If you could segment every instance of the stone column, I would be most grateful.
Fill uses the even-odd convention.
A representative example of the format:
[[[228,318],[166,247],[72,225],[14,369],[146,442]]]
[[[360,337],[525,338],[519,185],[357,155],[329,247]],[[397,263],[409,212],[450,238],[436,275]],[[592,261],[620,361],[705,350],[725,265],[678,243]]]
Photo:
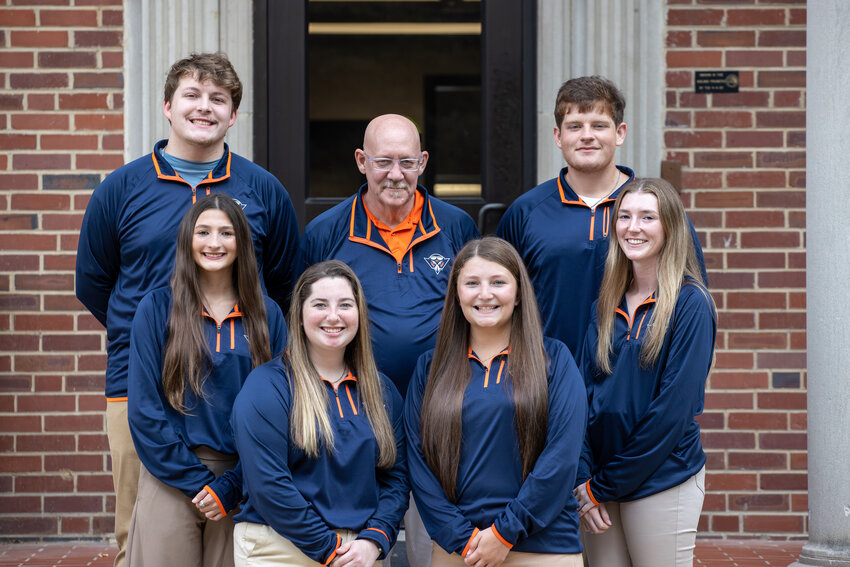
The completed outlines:
[[[808,435],[809,539],[794,566],[850,566],[850,408],[850,261],[850,177],[847,173],[847,158],[850,153],[850,114],[847,103],[847,85],[844,76],[850,60],[850,37],[846,31],[850,25],[850,4],[845,0],[809,0],[807,8],[807,200],[807,310],[808,380],[807,389]]]

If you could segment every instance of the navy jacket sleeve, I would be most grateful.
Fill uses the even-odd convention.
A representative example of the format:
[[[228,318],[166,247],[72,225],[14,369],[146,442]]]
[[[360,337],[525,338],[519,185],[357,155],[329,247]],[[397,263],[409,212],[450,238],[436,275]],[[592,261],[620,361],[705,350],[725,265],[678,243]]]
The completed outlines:
[[[552,339],[548,345],[549,359],[549,412],[545,445],[533,468],[524,481],[517,495],[494,521],[494,528],[505,541],[514,544],[550,524],[572,497],[571,488],[574,483],[586,425],[587,405],[582,379],[571,354],[565,345]]]
[[[465,518],[459,508],[448,499],[440,483],[426,462],[423,454],[420,433],[420,424],[421,406],[430,366],[432,352],[426,352],[419,359],[407,392],[404,409],[404,424],[407,437],[407,453],[411,487],[419,513],[431,538],[446,551],[462,553],[476,528],[469,520]]]
[[[596,341],[591,335],[595,337],[596,331],[596,312],[597,302],[594,302],[591,308],[592,314],[590,318],[591,322],[579,355],[579,359],[576,361],[585,387],[584,393],[588,397],[587,402],[588,408],[590,405],[590,398],[588,393],[587,384],[589,373],[596,355],[594,348]],[[592,451],[589,437],[586,431],[583,434],[583,443],[577,471],[576,475],[575,486],[586,483],[590,479],[593,468],[593,464]]]
[[[671,321],[669,350],[664,361],[658,393],[632,431],[622,450],[606,463],[600,463],[602,469],[590,481],[589,485],[594,498],[600,502],[615,501],[633,492],[667,459],[682,437],[686,427],[702,409],[705,384],[712,360],[716,328],[712,303],[696,285],[685,284]]]
[[[111,180],[107,179],[94,192],[86,210],[81,227],[76,260],[76,296],[98,321],[105,327],[107,322],[108,301],[117,280],[120,268],[120,255],[119,242],[116,231],[114,214],[109,212],[103,199],[106,185]]]
[[[140,303],[133,321],[131,336],[128,387],[128,415],[131,432],[139,458],[149,472],[162,482],[179,490],[191,499],[208,484],[212,488],[227,511],[235,507],[241,497],[236,481],[226,477],[217,482],[214,475],[189,448],[172,426],[165,413],[171,410],[163,392],[161,380],[166,337],[168,309],[154,304],[153,294],[148,294]]]
[[[281,308],[284,313],[288,310],[290,293],[295,282],[295,267],[299,244],[299,230],[297,218],[292,204],[289,195],[277,179],[270,175],[272,179],[272,202],[269,206],[269,229],[267,238],[264,244],[263,271],[263,278],[268,294]]]
[[[382,550],[379,559],[387,557],[397,537],[401,521],[408,506],[409,485],[408,481],[405,436],[403,422],[403,401],[395,386],[387,378],[382,376],[385,405],[391,423],[393,427],[396,443],[396,461],[392,468],[378,471],[377,475],[379,486],[379,503],[373,517],[368,520],[363,530],[359,533],[358,538],[371,540]]]
[[[286,379],[265,364],[252,371],[236,399],[231,420],[243,473],[244,489],[250,496],[252,504],[260,515],[274,530],[297,546],[305,555],[320,563],[324,563],[332,556],[339,544],[338,536],[322,519],[310,502],[305,500],[295,485],[288,464],[289,444],[289,417],[291,409],[291,400]]]

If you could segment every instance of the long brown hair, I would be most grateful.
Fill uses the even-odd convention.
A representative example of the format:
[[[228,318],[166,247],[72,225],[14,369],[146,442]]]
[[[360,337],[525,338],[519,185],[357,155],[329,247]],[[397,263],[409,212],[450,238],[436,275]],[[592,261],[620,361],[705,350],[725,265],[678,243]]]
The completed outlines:
[[[664,231],[665,241],[659,253],[657,272],[658,286],[655,307],[649,322],[649,329],[641,348],[641,366],[646,367],[654,364],[660,353],[681,288],[687,276],[699,283],[702,291],[708,296],[698,263],[694,246],[683,205],[676,190],[665,180],[657,178],[636,179],[622,189],[613,206],[610,231],[613,241],[609,246],[597,307],[598,339],[596,357],[598,368],[608,375],[612,372],[610,357],[612,349],[612,338],[616,311],[633,278],[631,261],[625,256],[616,238],[616,224],[623,198],[630,193],[644,192],[654,195],[658,202],[659,217]]]
[[[320,444],[324,444],[329,453],[334,449],[334,438],[328,414],[329,397],[325,386],[309,355],[307,337],[302,323],[304,306],[312,292],[313,283],[325,278],[338,278],[346,280],[351,285],[359,317],[359,324],[356,336],[345,348],[344,359],[346,365],[356,377],[361,399],[379,448],[378,467],[390,468],[396,461],[396,440],[384,403],[382,384],[375,364],[369,330],[367,305],[360,282],[350,267],[338,260],[329,260],[314,265],[306,269],[297,282],[292,295],[289,313],[289,331],[287,354],[283,357],[290,370],[290,378],[293,390],[293,407],[290,422],[290,433],[294,443],[312,457],[318,456]]]
[[[448,497],[454,500],[461,453],[462,427],[462,407],[465,391],[471,377],[468,357],[470,325],[464,316],[458,300],[458,285],[459,273],[470,259],[477,257],[496,263],[507,269],[517,282],[519,301],[512,314],[507,372],[512,384],[516,426],[523,469],[523,479],[531,471],[544,446],[548,421],[547,357],[544,348],[540,316],[532,285],[520,256],[510,243],[496,237],[486,237],[468,242],[458,253],[451,270],[434,354],[422,403],[420,427],[424,456]]]
[[[199,216],[205,211],[212,209],[224,212],[230,220],[235,234],[237,251],[233,267],[233,280],[245,334],[250,338],[249,345],[253,368],[271,359],[270,344],[267,316],[249,224],[241,208],[228,195],[212,194],[201,198],[185,213],[178,230],[174,273],[171,278],[172,306],[168,326],[169,332],[165,350],[163,369],[163,388],[170,405],[182,413],[189,413],[183,399],[186,388],[190,388],[197,398],[203,398],[203,384],[211,371],[211,354],[203,333],[203,296],[200,286],[199,269],[193,258],[192,244],[195,225]]]

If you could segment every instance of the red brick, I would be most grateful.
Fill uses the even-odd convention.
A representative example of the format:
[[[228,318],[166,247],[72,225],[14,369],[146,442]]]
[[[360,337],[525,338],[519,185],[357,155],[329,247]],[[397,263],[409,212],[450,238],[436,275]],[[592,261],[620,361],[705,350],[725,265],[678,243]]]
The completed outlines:
[[[796,147],[805,148],[806,144],[806,131],[787,131],[786,134],[786,143],[788,147]]]
[[[44,300],[44,309],[47,311],[77,311],[85,308],[77,299],[74,295],[48,295],[46,294],[43,296]]]
[[[37,351],[39,348],[38,341],[39,343],[38,337],[34,335],[14,334],[0,334],[0,351]]]
[[[806,155],[805,151],[788,151],[784,152],[776,151],[774,152],[757,152],[756,157],[757,167],[774,168],[778,167],[783,168],[804,168],[806,164]]]
[[[730,289],[754,289],[755,276],[751,273],[733,272],[716,272],[709,277],[711,288],[716,290],[721,289],[727,290]]]
[[[754,361],[752,353],[728,352],[721,351],[716,353],[715,368],[718,369],[748,369],[753,367]],[[765,385],[767,382],[766,375],[765,377]]]
[[[782,111],[776,112],[768,111],[760,112],[756,112],[756,126],[760,128],[805,128],[806,122],[806,116],[805,111]]]
[[[68,87],[68,75],[65,73],[16,73],[10,75],[9,82],[12,89],[31,89],[48,88],[52,89]]]
[[[101,52],[101,57],[102,67],[106,69],[114,68],[117,69],[121,69],[123,66],[123,53],[119,50],[120,51],[108,52]]]
[[[759,313],[759,327],[762,329],[806,329],[806,314],[786,311],[778,313],[769,312]]]
[[[806,71],[760,71],[758,75],[758,86],[762,88],[789,87],[806,87]]]
[[[723,412],[706,412],[693,418],[699,423],[701,430],[720,430],[724,429],[725,421]]]
[[[88,412],[92,411],[101,412],[105,411],[107,402],[104,396],[99,394],[97,395],[80,395],[78,401],[78,410],[81,411]],[[80,450],[84,450],[81,446]]]
[[[806,410],[807,406],[806,392],[759,392],[757,395],[759,409],[788,410]]]
[[[83,216],[82,214],[53,215],[45,213],[42,217],[42,226],[44,230],[79,230]],[[45,257],[45,270],[56,269],[68,269],[73,270],[75,266],[73,256],[69,262],[66,256],[61,257],[55,256]],[[47,262],[48,258],[51,258],[51,266]]]
[[[755,452],[751,451],[741,452],[729,451],[728,456],[729,470],[783,470],[787,469],[788,463],[788,455],[784,452]]]
[[[77,488],[79,492],[112,492],[114,489],[112,476],[107,474],[103,474],[99,475],[79,475]]]
[[[742,409],[753,409],[753,395],[750,393],[723,393],[711,391],[705,393],[705,406],[706,410],[719,410]],[[718,388],[715,384],[712,388]]]
[[[20,211],[29,210],[39,211],[46,210],[67,210],[71,207],[70,196],[56,193],[20,193],[12,195],[11,203],[12,208]],[[60,162],[66,162],[64,158],[68,158],[66,163],[70,164],[69,156],[65,155],[60,156],[56,155],[43,154],[45,158],[53,158]],[[39,169],[36,167],[30,167],[33,169]]]
[[[0,52],[0,68],[25,68],[29,69],[33,67],[34,61],[33,52],[10,52]]]
[[[748,430],[761,430],[780,431],[788,429],[788,420],[786,412],[730,412],[728,419],[728,426],[730,430],[735,430],[739,429]]]
[[[70,475],[22,475],[15,477],[15,493],[72,492],[74,487],[73,477]]]
[[[763,473],[761,476],[761,490],[807,490],[807,475],[795,473]]]
[[[753,313],[731,312],[726,311],[718,313],[718,329],[751,329],[755,328],[755,317]],[[710,273],[709,280],[713,282],[713,277]]]
[[[749,111],[714,111],[696,111],[694,114],[694,122],[696,127],[701,128],[723,128],[727,127],[734,128],[748,128],[752,126],[753,122],[753,113]]]
[[[40,52],[38,55],[38,63],[40,68],[94,68],[97,62],[95,52],[72,51],[66,52]]]
[[[94,27],[98,25],[97,20],[97,12],[94,10],[42,10],[40,13],[40,22],[42,26],[52,26],[72,28],[81,27]]]
[[[806,305],[806,292],[789,292],[788,296],[789,298],[789,303],[788,307],[792,309],[805,309]]]
[[[23,110],[23,96],[21,95],[0,94],[0,110]]]
[[[770,188],[785,187],[786,183],[786,174],[782,171],[746,171],[742,172],[730,171],[727,174],[727,186],[735,188]],[[727,135],[731,134],[730,131]]]
[[[47,513],[54,513],[63,514],[70,513],[103,512],[103,496],[46,496],[44,499],[44,511]]]
[[[748,490],[752,491],[757,490],[757,475],[748,473],[716,473],[706,476],[706,489],[714,491],[735,491]]]
[[[758,276],[759,286],[762,288],[806,288],[806,275],[805,271],[784,271],[782,272],[761,272]]]
[[[756,131],[741,131],[731,130],[726,132],[726,147],[730,148],[743,147],[763,148],[764,147],[782,147],[784,135],[783,131],[766,131],[762,130]]]
[[[666,62],[668,68],[697,67],[719,67],[722,63],[723,51],[695,50],[668,50],[666,54]]]
[[[33,10],[19,9],[0,9],[0,19],[6,27],[33,27],[36,22],[35,13]]]
[[[806,433],[783,433],[776,432],[772,433],[759,433],[759,445],[761,449],[776,450],[806,450],[807,442]]]
[[[0,382],[0,391],[4,392],[23,391],[32,391],[32,383],[30,377],[26,376],[15,376],[6,374]],[[0,431],[4,431],[1,427]]]
[[[123,11],[119,10],[104,10],[102,13],[102,22],[104,26],[119,26],[123,24]]]
[[[52,372],[57,372],[70,371],[74,370],[74,357],[63,355],[52,355],[25,355],[15,356],[15,370],[19,372],[41,372],[45,371]]]
[[[0,533],[7,534],[32,534],[47,535],[56,534],[58,529],[58,518],[50,517],[5,516],[0,518]]]
[[[77,328],[81,330],[104,331],[104,328],[99,321],[89,314],[87,313],[80,313],[77,318]]]
[[[702,188],[716,189],[723,188],[722,173],[712,171],[704,172],[682,171],[682,180],[684,187],[691,189],[704,189]],[[692,213],[689,210],[689,215]]]
[[[76,135],[72,134],[64,135],[51,135],[43,134],[41,137],[41,148],[45,150],[93,150],[98,149],[98,139],[96,135]]]
[[[100,183],[101,175],[93,174],[43,174],[43,189],[48,190],[61,190],[65,191],[86,189],[93,190]],[[82,201],[75,196],[74,209],[84,211],[86,206],[81,206]]]
[[[669,26],[686,25],[718,25],[722,23],[724,15],[724,10],[708,9],[669,9],[667,13],[667,23]]]
[[[806,51],[792,51],[788,50],[790,51],[786,51],[786,66],[791,67],[805,67],[807,63]]]
[[[48,453],[72,450],[76,446],[74,435],[19,435],[17,438],[17,453],[27,452]]]
[[[71,432],[90,431],[103,431],[103,415],[69,415],[55,416],[49,415],[44,417],[45,427],[45,431],[67,431]]]
[[[805,169],[801,171],[790,171],[788,185],[795,188],[806,188],[806,176]]]
[[[804,493],[802,494],[796,493],[791,495],[791,510],[799,512],[806,512],[809,510],[808,499],[808,494]]]
[[[744,208],[753,206],[753,192],[719,191],[712,191],[710,192],[697,192],[695,198],[696,206],[700,208]]]
[[[741,234],[741,246],[745,248],[793,248],[801,246],[801,236],[800,232],[764,231],[746,232]]]
[[[104,110],[108,109],[107,99],[108,100],[107,94],[103,93],[77,93],[73,94],[59,94],[59,108],[65,110]]]
[[[697,45],[701,47],[751,47],[755,45],[755,31],[748,30],[746,31],[699,31],[697,34]]]
[[[712,95],[713,107],[765,107],[769,105],[770,92],[745,90],[737,93],[716,93]]]
[[[63,535],[77,534],[82,535],[88,535],[91,531],[91,518],[87,517],[72,517],[66,516],[61,518],[60,525],[60,533]]]
[[[114,150],[123,151],[123,135],[117,134],[111,135],[102,135],[102,149],[107,150]]]
[[[749,512],[760,511],[788,511],[790,507],[789,497],[787,494],[775,493],[758,493],[760,494],[738,495],[729,495],[730,506],[730,510],[740,510]]]
[[[784,63],[784,51],[779,51],[757,50],[759,51],[746,50],[736,51],[732,50],[728,50],[725,54],[726,67],[782,67]]]
[[[99,131],[108,130],[123,130],[123,115],[119,113],[100,113],[98,114],[78,114],[74,116],[74,120],[77,130],[95,130]]]
[[[806,30],[795,30],[785,29],[783,30],[762,30],[759,32],[758,47],[806,47]]]
[[[59,236],[59,247],[60,251],[76,251],[78,247],[79,235],[77,234],[63,234]],[[82,308],[81,304],[77,303],[78,308]],[[47,299],[46,297],[45,305],[47,305]]]
[[[716,132],[699,131],[695,132],[669,131],[665,133],[665,143],[668,148],[716,147],[722,147],[722,132]]]
[[[24,310],[28,311],[37,310],[39,302],[37,295],[13,295],[0,295],[0,310]],[[7,241],[6,246],[12,248]]]
[[[726,14],[726,24],[730,26],[743,26],[754,27],[785,24],[785,10],[781,9],[729,9]]]
[[[28,314],[24,315],[15,315],[14,320],[14,325],[16,330],[43,331],[43,330],[62,331],[68,331],[73,330],[74,326],[73,316],[69,315],[57,315]]]
[[[692,34],[690,31],[674,30],[667,31],[666,42],[667,47],[692,47]],[[668,82],[668,86],[675,86],[669,84]],[[686,85],[677,85],[681,87]]]
[[[701,229],[712,228],[720,228],[723,224],[723,213],[720,211],[705,211],[693,210],[688,212],[688,216],[694,225]]]
[[[711,530],[715,532],[740,532],[740,517],[737,515],[732,515],[728,516],[724,515],[713,515],[711,518]]]
[[[7,473],[36,472],[40,472],[42,467],[42,460],[41,456],[31,455],[24,456],[20,455],[4,455],[0,462],[0,472]],[[0,533],[12,533],[6,532],[0,529]]]
[[[737,432],[702,432],[701,437],[706,449],[755,449],[755,437],[753,433]]]
[[[81,355],[79,358],[79,370],[84,371],[106,371],[106,355]]]
[[[790,453],[791,461],[791,470],[807,470],[808,466],[807,453],[804,452],[800,453]]]
[[[10,34],[10,46],[15,48],[24,47],[68,47],[68,33],[65,31],[27,31],[12,31]]]
[[[73,453],[69,454],[49,454],[44,456],[44,468],[46,472],[59,471],[73,471],[77,473],[85,471],[102,472],[104,469],[104,456],[99,454],[86,454]]]
[[[757,291],[757,292],[736,291],[726,293],[727,308],[732,309],[745,309],[749,310],[756,309],[781,309],[786,307],[786,297],[785,293]]]
[[[687,128],[691,126],[691,113],[688,111],[669,111],[666,113],[665,124],[666,127],[680,128]]]
[[[805,191],[794,191],[784,190],[786,191],[757,192],[757,207],[763,208],[768,207],[799,208],[805,208]]]
[[[58,114],[51,114],[27,113],[25,114],[13,114],[11,118],[12,129],[21,130],[69,130],[69,119],[68,115]]]
[[[117,47],[122,45],[122,33],[119,31],[87,31],[77,30],[74,34],[74,45],[77,47]]]
[[[41,420],[40,416],[12,415],[0,415],[0,430],[6,433],[17,432],[41,432]]]
[[[38,216],[33,214],[34,215],[14,215],[0,216],[0,231],[13,231],[32,230],[38,228]]]
[[[120,167],[124,164],[123,154],[109,154],[99,153],[97,154],[77,154],[76,159],[76,168],[84,170],[89,170],[112,171]]]
[[[85,72],[80,73],[74,73],[73,78],[73,85],[75,89],[88,88],[123,88],[123,74],[112,72],[105,73]]]
[[[27,103],[29,111],[36,110],[55,110],[55,94],[33,93],[29,93],[27,96]]]
[[[100,335],[82,334],[77,333],[73,335],[44,335],[42,338],[44,350],[54,351],[82,351],[101,350],[102,347]]]
[[[683,108],[703,108],[707,107],[708,97],[706,94],[687,92],[681,92],[679,96],[679,106]],[[675,106],[675,104],[673,105],[668,104],[668,107]]]
[[[100,374],[96,375],[69,375],[67,378],[67,390],[73,392],[81,392],[90,391],[103,392],[105,385],[104,375]]]
[[[761,228],[778,227],[784,227],[785,223],[785,216],[783,211],[769,210],[753,210],[745,212],[739,211],[727,211],[725,214],[727,228],[746,228],[757,227]]]
[[[63,377],[60,375],[39,375],[35,377],[35,390],[38,392],[59,392],[63,390]]]
[[[15,276],[16,289],[21,290],[74,290],[74,278],[72,274],[20,274]]]
[[[712,151],[699,151],[694,153],[694,167],[701,168],[725,168],[748,167],[753,167],[753,152]]]
[[[40,153],[36,154],[15,154],[13,157],[13,168],[21,170],[48,170],[70,169],[71,160],[69,154],[53,154]]]

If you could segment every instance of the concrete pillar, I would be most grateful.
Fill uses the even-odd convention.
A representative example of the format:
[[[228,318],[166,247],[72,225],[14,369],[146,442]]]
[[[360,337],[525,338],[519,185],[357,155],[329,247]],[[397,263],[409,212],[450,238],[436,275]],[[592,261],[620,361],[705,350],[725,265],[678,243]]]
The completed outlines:
[[[846,80],[841,76],[850,61],[850,37],[846,32],[850,23],[850,4],[845,0],[809,0],[807,7],[807,200],[807,307],[808,381],[807,386],[808,436],[809,541],[803,548],[796,566],[850,566],[850,404],[850,283],[850,227],[846,210],[850,194],[850,179],[845,172],[850,146],[850,116],[846,101]]]
[[[537,80],[538,182],[551,178],[564,166],[563,157],[552,138],[554,102],[557,90],[564,81],[572,77],[599,74],[611,79],[622,91],[627,101],[625,119],[628,126],[626,141],[618,151],[617,162],[634,168],[639,176],[658,176],[663,155],[663,136],[665,95],[664,72],[664,0],[538,0],[538,55]]]
[[[125,161],[129,161],[150,152],[155,142],[168,136],[169,125],[162,113],[164,80],[171,64],[192,52],[210,52],[221,51],[227,54],[243,85],[243,98],[238,111],[236,124],[229,130],[225,139],[233,151],[249,159],[253,157],[253,59],[252,0],[124,0],[124,16],[125,144]]]

